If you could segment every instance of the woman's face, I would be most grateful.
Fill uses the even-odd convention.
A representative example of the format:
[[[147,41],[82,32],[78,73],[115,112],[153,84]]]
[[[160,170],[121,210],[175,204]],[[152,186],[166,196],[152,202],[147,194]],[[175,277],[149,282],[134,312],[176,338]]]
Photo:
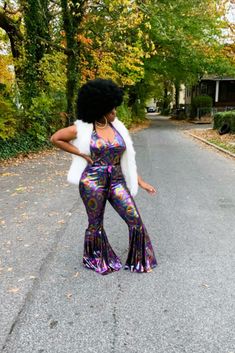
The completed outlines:
[[[104,116],[107,118],[108,122],[111,122],[115,120],[116,114],[116,108],[113,108],[111,112],[108,113]]]

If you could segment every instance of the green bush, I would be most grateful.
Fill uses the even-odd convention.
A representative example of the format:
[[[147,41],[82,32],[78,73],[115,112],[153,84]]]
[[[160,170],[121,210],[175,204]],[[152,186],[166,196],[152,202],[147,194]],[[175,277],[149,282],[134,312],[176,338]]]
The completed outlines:
[[[19,135],[17,135],[17,136],[11,139],[4,140],[0,139],[0,160],[2,160],[17,156],[19,154],[27,154],[30,152],[35,152],[41,150],[45,148],[50,148],[53,146],[52,145],[48,139],[44,141],[40,140],[36,140],[31,136],[26,134],[26,133]]]
[[[220,129],[224,123],[225,123],[229,124],[231,131],[231,132],[235,133],[235,111],[229,111],[227,112],[220,112],[215,114],[214,119],[213,129]]]
[[[166,107],[168,108],[162,108],[161,113],[161,115],[166,116],[168,116],[169,115],[171,110],[170,106]]]
[[[127,128],[130,127],[130,126],[132,122],[131,111],[125,103],[122,104],[122,105],[117,108],[117,117],[124,123]]]
[[[38,96],[32,99],[32,103],[31,105],[24,114],[24,131],[26,131],[28,135],[32,136],[35,140],[39,140],[43,141],[47,140],[48,136],[60,128],[64,126],[63,116],[60,114],[65,110],[64,97],[57,92],[57,94],[49,95],[51,94],[42,93]]]
[[[200,108],[200,115],[203,115],[211,112],[213,101],[211,97],[206,95],[200,95],[202,96],[197,96],[192,99],[191,106],[191,117],[196,117],[197,115],[197,109]]]
[[[168,116],[170,114],[171,110],[171,103],[173,99],[173,98],[172,94],[168,91],[167,95],[158,100],[158,104],[160,112],[160,114],[164,116]]]
[[[43,93],[41,95],[32,99],[32,103],[29,109],[25,113],[25,124],[27,135],[31,136],[33,140],[37,141],[45,141],[48,137],[48,131],[50,131],[50,126],[48,121],[51,113],[53,104],[53,100],[49,96]]]
[[[0,139],[6,140],[7,139],[11,138],[15,135],[17,126],[17,114],[16,110],[11,103],[11,102],[4,98],[0,96]]]
[[[139,101],[137,99],[131,107],[131,118],[133,123],[137,123],[143,121],[146,117],[146,113],[145,102],[143,101]]]

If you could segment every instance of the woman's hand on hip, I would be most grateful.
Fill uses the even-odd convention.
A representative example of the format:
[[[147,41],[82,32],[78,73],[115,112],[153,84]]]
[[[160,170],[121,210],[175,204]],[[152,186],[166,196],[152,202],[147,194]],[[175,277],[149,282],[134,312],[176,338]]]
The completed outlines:
[[[74,146],[71,142],[73,140],[77,137],[77,130],[75,125],[74,125],[59,130],[52,135],[50,139],[53,144],[59,148],[67,152],[80,156],[85,159],[86,159],[89,164],[93,164],[93,161],[89,155],[84,154],[80,152],[78,148]]]
[[[89,164],[93,164],[94,162],[90,156],[85,154],[80,154],[81,157],[85,159],[88,163]]]

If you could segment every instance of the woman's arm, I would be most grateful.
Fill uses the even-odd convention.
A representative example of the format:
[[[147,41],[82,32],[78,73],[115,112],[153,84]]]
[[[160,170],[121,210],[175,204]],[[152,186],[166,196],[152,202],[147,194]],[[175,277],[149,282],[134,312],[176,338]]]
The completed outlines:
[[[57,147],[65,151],[82,157],[86,159],[88,163],[93,163],[92,159],[87,155],[80,152],[78,148],[71,144],[70,141],[76,138],[77,136],[77,130],[75,125],[69,127],[61,129],[56,132],[51,136],[50,141]]]
[[[138,175],[138,185],[149,193],[152,194],[156,194],[157,191],[156,190],[153,186],[147,183],[143,180],[141,176]]]

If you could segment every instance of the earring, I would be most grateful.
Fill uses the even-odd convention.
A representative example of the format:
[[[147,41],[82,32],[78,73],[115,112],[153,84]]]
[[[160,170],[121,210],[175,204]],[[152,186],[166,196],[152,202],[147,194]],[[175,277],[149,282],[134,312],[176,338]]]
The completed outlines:
[[[101,129],[105,129],[107,127],[108,123],[106,116],[104,116],[105,120],[105,123],[103,124],[97,121],[95,121],[96,126],[100,128]]]

